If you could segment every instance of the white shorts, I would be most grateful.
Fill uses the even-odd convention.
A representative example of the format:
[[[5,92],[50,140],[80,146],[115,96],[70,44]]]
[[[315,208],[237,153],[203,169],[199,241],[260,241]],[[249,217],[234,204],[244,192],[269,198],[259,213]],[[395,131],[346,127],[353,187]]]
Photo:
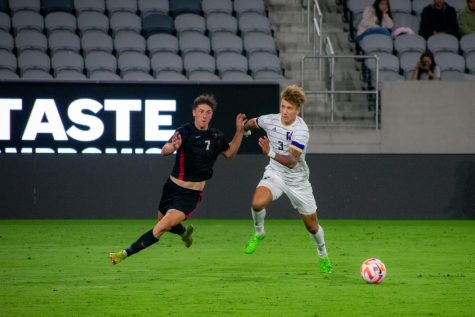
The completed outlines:
[[[286,194],[294,208],[297,209],[300,214],[307,215],[315,213],[317,209],[316,202],[313,193],[312,186],[308,180],[303,181],[303,182],[290,185],[286,184],[278,174],[270,170],[266,170],[258,185],[267,187],[271,192],[273,196],[273,201],[277,200],[284,193]]]

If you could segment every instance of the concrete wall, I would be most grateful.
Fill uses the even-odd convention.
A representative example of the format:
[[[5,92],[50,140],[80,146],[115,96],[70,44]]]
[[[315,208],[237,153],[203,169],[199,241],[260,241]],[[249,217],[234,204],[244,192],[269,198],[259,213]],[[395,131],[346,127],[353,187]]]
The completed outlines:
[[[471,153],[475,153],[475,82],[421,81],[399,81],[384,83],[381,96],[381,130],[372,129],[318,128],[313,129],[309,147],[310,153]]]
[[[381,149],[383,153],[475,153],[475,82],[413,81],[385,83],[382,92],[382,130]]]

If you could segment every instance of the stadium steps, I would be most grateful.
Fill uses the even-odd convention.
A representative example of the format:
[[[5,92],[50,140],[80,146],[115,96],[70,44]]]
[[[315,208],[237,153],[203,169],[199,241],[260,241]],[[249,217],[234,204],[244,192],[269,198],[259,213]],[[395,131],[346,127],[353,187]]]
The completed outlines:
[[[269,18],[274,28],[277,45],[282,65],[285,71],[285,84],[296,84],[301,85],[301,57],[313,55],[313,43],[307,41],[307,12],[301,8],[300,0],[266,0],[269,11]],[[352,95],[339,95],[335,97],[335,104],[334,121],[330,123],[330,98],[324,95],[309,95],[304,115],[309,126],[327,126],[331,125],[342,128],[351,127],[369,127],[373,126],[374,110],[374,102],[365,95],[350,94]],[[325,17],[323,29],[330,38],[337,55],[354,55],[354,44],[348,41],[348,33],[345,31],[341,13],[333,0],[320,0],[320,5]],[[357,90],[366,89],[366,85],[361,81],[359,63],[349,59],[339,60],[336,66],[335,83],[335,90]],[[307,62],[305,66],[304,77],[306,91],[325,90],[329,89],[319,75],[319,62]]]

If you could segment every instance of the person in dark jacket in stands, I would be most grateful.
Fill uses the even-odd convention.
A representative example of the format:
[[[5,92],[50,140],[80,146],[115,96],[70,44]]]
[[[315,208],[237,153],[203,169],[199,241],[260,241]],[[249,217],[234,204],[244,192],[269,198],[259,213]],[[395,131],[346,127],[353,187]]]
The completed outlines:
[[[427,6],[422,10],[419,34],[426,39],[433,35],[442,33],[451,34],[457,37],[459,36],[458,24],[456,10],[451,6],[446,3],[445,4],[445,0],[433,0],[433,4]]]

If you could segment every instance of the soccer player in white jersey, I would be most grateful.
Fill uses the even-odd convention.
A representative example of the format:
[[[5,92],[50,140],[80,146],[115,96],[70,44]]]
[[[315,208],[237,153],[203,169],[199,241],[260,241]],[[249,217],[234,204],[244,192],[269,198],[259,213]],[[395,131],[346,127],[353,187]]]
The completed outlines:
[[[331,273],[331,263],[328,257],[325,245],[323,228],[319,224],[317,216],[317,207],[309,177],[309,169],[305,159],[306,148],[309,138],[308,127],[302,118],[298,116],[305,99],[305,94],[302,88],[292,85],[285,88],[281,94],[280,113],[264,115],[249,120],[245,125],[245,132],[254,129],[263,129],[268,136],[261,137],[258,142],[262,150],[270,159],[262,178],[258,184],[253,196],[251,212],[254,223],[255,233],[245,247],[245,254],[253,254],[257,247],[265,238],[264,220],[266,215],[266,208],[272,201],[276,200],[284,193],[288,196],[293,206],[299,213],[311,238],[315,243],[320,262],[320,272],[325,273]]]

